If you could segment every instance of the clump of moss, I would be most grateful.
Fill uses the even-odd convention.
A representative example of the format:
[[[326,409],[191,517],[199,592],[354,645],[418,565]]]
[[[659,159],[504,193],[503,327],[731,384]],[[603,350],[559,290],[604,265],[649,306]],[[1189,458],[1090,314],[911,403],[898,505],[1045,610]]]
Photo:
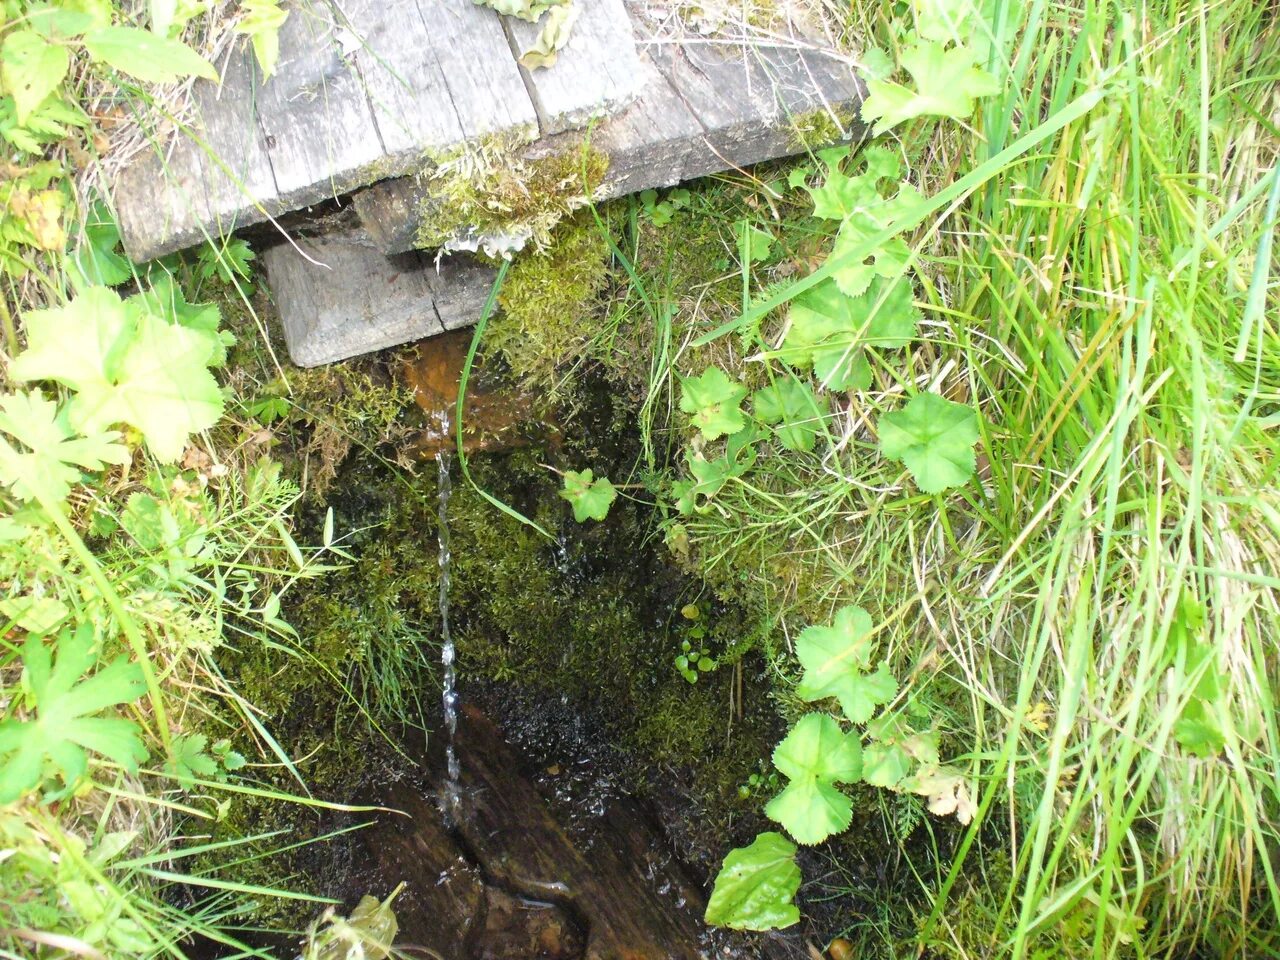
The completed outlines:
[[[480,250],[492,256],[506,255],[531,243],[539,251],[549,246],[552,228],[563,218],[587,204],[602,181],[609,164],[607,155],[583,142],[581,147],[531,159],[523,154],[521,142],[500,136],[432,158],[431,172],[425,175],[425,193],[416,245],[423,249]]]
[[[799,151],[812,152],[848,140],[855,122],[852,107],[839,110],[824,106],[797,115],[791,118],[792,146]]]
[[[595,355],[598,299],[606,281],[609,259],[609,244],[591,217],[580,212],[558,226],[545,249],[528,251],[516,257],[498,297],[502,311],[489,325],[486,348],[500,352],[513,374],[533,388],[554,393],[559,372]]]

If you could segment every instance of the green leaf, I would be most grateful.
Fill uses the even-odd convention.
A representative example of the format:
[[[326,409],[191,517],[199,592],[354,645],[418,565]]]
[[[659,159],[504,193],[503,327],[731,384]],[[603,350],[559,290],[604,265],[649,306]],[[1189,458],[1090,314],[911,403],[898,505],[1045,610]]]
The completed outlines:
[[[797,297],[790,307],[790,322],[779,353],[793,367],[803,370],[812,369],[823,385],[832,390],[866,389],[871,384],[871,369],[864,352],[866,348],[891,349],[907,346],[914,337],[920,315],[912,301],[910,284],[904,277],[891,282],[875,279],[860,296],[849,296],[830,278]]]
[[[0,47],[0,75],[6,91],[13,96],[18,126],[25,125],[31,114],[62,82],[69,70],[70,60],[66,47],[50,42],[31,29],[20,29],[9,33]]]
[[[0,396],[0,430],[17,442],[17,446],[0,436],[0,480],[21,500],[32,501],[42,496],[52,501],[62,501],[81,477],[79,469],[98,470],[108,463],[122,465],[130,461],[129,451],[119,442],[119,434],[113,431],[92,433],[87,436],[78,436],[68,422],[65,409],[61,411],[38,391]]]
[[[236,338],[230,331],[219,329],[222,314],[215,303],[188,303],[180,285],[165,271],[156,271],[152,273],[151,285],[125,300],[126,306],[134,306],[195,332],[207,340],[209,352],[206,365],[216,368],[225,365],[228,347],[235,344]]]
[[[873,786],[891,789],[896,787],[910,772],[912,763],[910,755],[899,745],[892,743],[871,742],[864,749],[864,781]]]
[[[852,817],[852,801],[835,787],[836,782],[856,782],[862,774],[861,744],[855,734],[842,732],[836,721],[827,714],[811,713],[801,718],[774,751],[773,763],[790,781],[787,787],[766,806],[765,813],[771,819],[783,825],[797,842],[808,845],[819,843],[848,827]]]
[[[29,348],[12,362],[9,375],[16,380],[52,379],[76,391],[69,408],[71,426],[90,434],[114,424],[125,423],[138,429],[155,457],[169,463],[179,458],[189,435],[212,426],[222,414],[223,396],[208,368],[211,348],[207,334],[169,323],[145,309],[140,300],[126,304],[111,290],[94,286],[62,307],[29,312],[24,316]]]
[[[46,763],[57,769],[69,787],[87,772],[89,750],[132,770],[147,756],[136,724],[123,718],[95,716],[110,706],[135,701],[146,691],[141,669],[121,656],[90,676],[84,676],[96,661],[92,628],[82,626],[74,632],[65,629],[56,640],[57,662],[41,637],[29,636],[21,650],[27,681],[35,702],[35,718],[22,721],[11,718],[0,723],[0,804],[10,803],[43,783]]]
[[[814,625],[801,632],[796,642],[796,654],[806,671],[795,693],[809,703],[833,697],[839,701],[846,717],[853,723],[866,723],[875,712],[876,707],[891,700],[897,690],[897,682],[883,662],[874,673],[867,674],[873,646],[869,636],[873,624],[870,616],[858,606],[847,606],[838,611],[830,626]]]
[[[264,78],[270,78],[275,71],[278,62],[279,48],[278,33],[288,16],[288,11],[282,9],[278,0],[245,0],[241,5],[242,16],[236,27],[237,32],[249,37]]]
[[[771,256],[774,239],[772,234],[755,225],[748,220],[740,220],[736,225],[739,244],[739,250],[743,252],[747,263],[754,263],[766,260]]]
[[[712,441],[724,436],[734,434],[746,427],[747,421],[740,406],[747,393],[746,388],[731,381],[723,371],[716,367],[708,367],[699,377],[683,378],[680,402],[680,409],[691,416],[691,421],[705,440]]]
[[[215,759],[204,752],[207,744],[207,736],[197,733],[186,735],[180,735],[173,738],[171,754],[165,765],[166,772],[185,787],[190,787],[197,778],[210,779],[218,776],[219,772],[218,765]]]
[[[115,286],[130,280],[133,275],[129,260],[120,252],[121,237],[118,227],[106,205],[100,200],[93,204],[83,229],[83,239],[69,255],[72,277],[78,290],[83,290],[92,286]]]
[[[575,521],[580,522],[590,519],[601,521],[605,519],[617,495],[614,486],[604,477],[593,480],[593,471],[589,469],[580,472],[566,471],[563,476],[563,487],[558,494],[572,505]]]
[[[900,173],[900,163],[897,153],[884,147],[874,146],[866,148],[857,155],[864,168],[861,173],[851,176],[844,173],[841,168],[850,155],[851,147],[841,146],[819,151],[818,156],[825,170],[824,182],[818,187],[806,187],[814,203],[814,216],[841,221],[853,213],[878,208],[889,202],[881,195],[879,185],[883,179],[896,180]]]
[[[801,873],[795,861],[796,847],[783,835],[772,831],[759,834],[749,846],[733,850],[727,855],[717,876],[704,916],[706,923],[742,930],[761,931],[788,927],[798,922],[801,916],[793,901],[801,882]]]
[[[969,406],[951,401],[931,393],[922,393],[912,398],[905,408],[883,415],[878,423],[881,451],[886,457],[903,462],[922,492],[933,494],[964,483],[973,475],[976,462],[974,446],[981,437],[976,412]]]
[[[758,418],[768,424],[777,424],[775,432],[783,446],[790,450],[808,452],[814,449],[817,437],[822,428],[822,409],[811,387],[793,377],[785,377],[753,394],[753,410]]]
[[[975,98],[998,93],[999,85],[991,74],[977,66],[974,52],[965,46],[957,46],[946,49],[937,41],[919,39],[902,52],[901,65],[911,76],[915,84],[914,89],[891,82],[872,78],[867,80],[868,98],[862,103],[861,113],[864,123],[874,123],[873,134],[877,136],[904,121],[923,115],[945,116],[955,119],[965,119],[973,113]]]
[[[85,47],[92,59],[104,63],[143,82],[160,84],[168,83],[191,75],[217,81],[217,73],[210,63],[181,41],[160,36],[146,30],[125,26],[108,26],[88,33],[84,38]]]

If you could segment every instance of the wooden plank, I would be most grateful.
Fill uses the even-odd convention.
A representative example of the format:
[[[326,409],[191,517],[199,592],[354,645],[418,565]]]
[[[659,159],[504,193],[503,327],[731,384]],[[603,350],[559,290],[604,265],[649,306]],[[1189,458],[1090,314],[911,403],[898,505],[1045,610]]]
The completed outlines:
[[[281,31],[278,73],[264,84],[247,43],[241,42],[225,62],[222,84],[196,83],[193,136],[179,136],[162,160],[149,156],[124,171],[114,190],[126,251],[139,262],[200,242],[208,231],[215,235],[324,200],[384,177],[401,175],[416,170],[431,151],[452,149],[464,140],[501,132],[517,143],[537,136],[537,116],[498,15],[467,0],[296,0]]]
[[[579,13],[572,27],[569,41],[560,52],[553,67],[532,69],[520,68],[537,114],[541,135],[547,136],[584,126],[593,119],[614,114],[637,98],[641,90],[640,59],[636,49],[632,26],[622,0],[574,0]],[[542,29],[542,25],[508,17],[503,19],[515,55],[518,59],[531,49]]]
[[[262,86],[258,103],[258,115],[282,203],[292,208],[338,194],[356,185],[360,169],[371,167],[383,156],[381,141],[354,60],[363,54],[354,35],[336,17],[333,9],[325,3],[297,5],[279,32],[281,54],[276,74]]]
[[[792,120],[816,110],[828,110],[837,117],[850,115],[863,98],[863,89],[849,65],[836,55],[812,48],[753,46],[746,50],[709,44],[652,41],[641,46],[639,97],[626,110],[588,131],[591,145],[609,155],[610,164],[595,199],[606,199],[792,154],[800,150]],[[380,182],[353,195],[353,204],[372,240],[387,253],[412,249],[421,224],[425,186],[413,178]],[[568,132],[538,140],[523,152],[526,160],[581,149],[583,133]],[[859,139],[866,131],[856,123],[847,133]]]
[[[291,359],[301,367],[315,366],[419,339],[477,321],[496,272],[461,256],[437,264],[434,258],[414,252],[387,257],[378,252],[360,231],[350,230],[267,248],[262,257],[272,294],[283,324]]]

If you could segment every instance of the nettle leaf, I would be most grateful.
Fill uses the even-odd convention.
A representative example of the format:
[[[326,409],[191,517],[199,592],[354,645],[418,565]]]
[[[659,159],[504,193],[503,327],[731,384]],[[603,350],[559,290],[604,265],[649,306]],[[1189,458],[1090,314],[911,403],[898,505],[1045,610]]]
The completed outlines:
[[[814,449],[817,437],[822,428],[823,409],[810,386],[793,377],[786,377],[755,392],[752,399],[754,414],[766,424],[776,425],[775,432],[782,445],[789,450],[808,452]]]
[[[747,421],[740,405],[747,394],[746,388],[730,380],[723,370],[716,367],[708,367],[699,377],[683,378],[680,402],[680,409],[691,416],[691,423],[698,428],[704,440],[712,441],[724,436],[735,434],[746,427]]]
[[[717,876],[704,916],[706,923],[741,930],[761,931],[788,927],[800,921],[800,913],[793,900],[803,878],[795,861],[796,846],[780,833],[770,831],[759,834],[749,846],[733,850],[727,855]]]
[[[17,446],[0,435],[0,479],[20,500],[31,501],[42,497],[61,502],[81,478],[81,469],[95,471],[107,464],[125,465],[130,462],[130,454],[115,431],[97,432],[81,437],[70,426],[66,414],[38,391],[0,396],[0,430],[17,442]]]
[[[765,812],[769,818],[783,825],[797,842],[808,845],[819,843],[848,828],[852,818],[852,801],[835,787],[835,783],[857,782],[862,772],[861,746],[857,734],[842,732],[836,720],[827,714],[811,713],[801,718],[774,751],[773,763],[790,781],[787,787],[767,804]]]
[[[812,702],[833,697],[839,701],[846,717],[853,723],[867,723],[879,705],[889,702],[897,691],[897,682],[883,662],[874,673],[867,673],[874,644],[869,636],[872,628],[872,618],[860,607],[848,606],[837,612],[830,626],[816,625],[806,628],[796,640],[796,654],[806,671],[796,691],[803,700]]]
[[[914,396],[903,409],[884,414],[878,423],[881,451],[886,457],[903,462],[922,492],[933,494],[964,483],[972,476],[976,463],[975,445],[981,437],[977,414],[970,406],[951,401],[930,392]]]
[[[54,380],[76,391],[68,409],[72,426],[84,433],[93,433],[122,422],[138,429],[155,457],[167,463],[178,459],[190,434],[211,427],[223,413],[223,395],[208,368],[212,348],[206,333],[170,323],[148,311],[139,299],[124,304],[114,292],[95,286],[62,307],[28,312],[25,317],[29,348],[9,366],[13,380]]]
[[[918,39],[901,55],[901,67],[911,75],[915,89],[884,80],[867,79],[868,96],[861,106],[862,120],[867,123],[874,122],[873,135],[877,136],[905,121],[923,115],[943,116],[958,119],[968,118],[973,112],[975,98],[992,95],[998,92],[1000,86],[991,74],[977,66],[975,52],[966,46],[945,47],[937,41]]]
[[[167,83],[190,76],[201,77],[217,82],[217,72],[209,62],[180,40],[170,39],[140,28],[124,26],[106,26],[84,35],[84,46],[94,61],[101,62],[146,83]]]
[[[601,522],[605,519],[617,495],[615,487],[604,477],[593,479],[593,471],[589,469],[580,472],[566,471],[563,475],[563,487],[558,494],[572,505],[575,520],[580,523],[590,518]]]
[[[790,322],[778,354],[796,369],[812,369],[824,387],[835,390],[866,389],[871,384],[871,368],[864,352],[866,348],[893,349],[908,345],[914,337],[920,314],[913,303],[910,284],[904,277],[892,282],[874,280],[860,296],[849,296],[832,280],[826,280],[798,296],[790,306]]]
[[[146,691],[141,669],[121,656],[88,677],[84,676],[97,660],[92,629],[83,625],[75,631],[63,630],[56,642],[57,658],[55,664],[50,647],[39,636],[29,636],[21,650],[27,681],[35,702],[35,718],[23,721],[11,718],[0,723],[0,804],[12,802],[44,782],[46,763],[57,769],[69,787],[87,772],[89,750],[132,770],[147,756],[136,724],[124,718],[95,716],[110,706],[136,701]]]
[[[69,70],[70,58],[65,46],[49,42],[33,29],[19,29],[8,34],[0,48],[0,75],[6,91],[14,98],[16,120],[19,126],[25,125],[32,113],[62,82]]]

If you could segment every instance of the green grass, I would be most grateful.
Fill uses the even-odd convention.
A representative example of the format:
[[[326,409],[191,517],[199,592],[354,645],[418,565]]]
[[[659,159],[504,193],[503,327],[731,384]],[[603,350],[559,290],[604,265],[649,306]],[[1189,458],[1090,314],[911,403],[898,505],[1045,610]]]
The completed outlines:
[[[1274,253],[1280,146],[1274,91],[1280,72],[1280,34],[1266,5],[1125,2],[1006,4],[993,32],[1006,92],[983,101],[968,124],[928,123],[895,131],[926,201],[915,234],[917,299],[927,319],[905,366],[884,357],[874,390],[853,396],[826,424],[836,442],[825,455],[772,454],[720,492],[713,509],[681,522],[701,570],[724,591],[764,592],[787,632],[828,616],[837,603],[859,602],[877,614],[908,691],[941,704],[947,751],[970,771],[980,810],[951,857],[918,864],[924,901],[914,939],[943,956],[1266,956],[1280,953],[1280,887],[1273,862],[1280,809],[1280,736],[1275,723],[1280,526],[1275,480],[1280,369]],[[759,378],[761,363],[734,350],[741,323],[674,284],[661,242],[639,230],[626,255],[637,267],[632,297],[614,320],[652,335],[654,364],[641,374],[645,436],[669,435],[674,372],[700,373],[710,349],[724,366]],[[927,388],[978,406],[985,421],[978,480],[942,499],[923,495],[876,453],[872,423],[910,392]],[[1186,746],[1203,702],[1223,735],[1221,749],[1201,758]],[[764,289],[752,313],[762,317],[823,276],[822,270]],[[865,3],[863,34],[889,38],[879,5]],[[993,856],[1007,867],[982,877]],[[732,272],[709,288],[734,288]]]

